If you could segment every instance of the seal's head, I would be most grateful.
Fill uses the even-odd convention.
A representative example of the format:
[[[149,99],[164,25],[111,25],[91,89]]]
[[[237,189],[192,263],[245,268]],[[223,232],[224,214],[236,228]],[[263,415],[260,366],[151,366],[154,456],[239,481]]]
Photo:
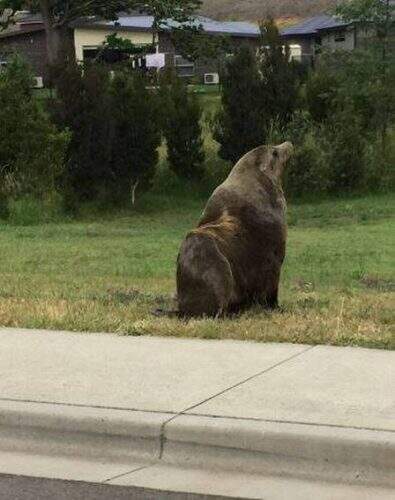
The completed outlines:
[[[277,146],[261,146],[246,154],[236,165],[234,169],[234,174],[239,175],[245,175],[259,177],[263,174],[267,176],[275,182],[281,182],[282,176],[287,163],[294,151],[294,145],[290,142],[286,142]]]

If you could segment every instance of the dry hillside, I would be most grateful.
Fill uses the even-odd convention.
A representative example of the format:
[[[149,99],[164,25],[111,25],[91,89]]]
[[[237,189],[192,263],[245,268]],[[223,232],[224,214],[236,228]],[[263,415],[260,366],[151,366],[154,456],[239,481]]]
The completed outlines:
[[[217,19],[258,21],[268,16],[276,17],[276,19],[299,18],[303,18],[315,15],[329,9],[335,5],[337,0],[203,0],[203,14]]]

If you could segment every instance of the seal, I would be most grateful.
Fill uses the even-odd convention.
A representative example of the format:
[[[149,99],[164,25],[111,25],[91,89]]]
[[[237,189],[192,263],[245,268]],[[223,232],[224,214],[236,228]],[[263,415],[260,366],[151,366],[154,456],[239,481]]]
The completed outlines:
[[[286,204],[281,181],[286,164],[293,152],[293,145],[289,142],[276,146],[261,146],[247,153],[234,167],[225,182],[216,189],[208,202],[198,226],[187,235],[180,249],[177,264],[177,290],[178,314],[182,317],[216,317],[239,312],[255,304],[259,304],[268,308],[276,308],[278,304],[279,281],[286,250],[287,229],[286,220]]]

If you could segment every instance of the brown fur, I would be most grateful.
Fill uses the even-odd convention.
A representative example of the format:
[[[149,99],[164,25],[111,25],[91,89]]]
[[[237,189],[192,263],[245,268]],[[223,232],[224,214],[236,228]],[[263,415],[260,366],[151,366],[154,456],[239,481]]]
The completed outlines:
[[[226,181],[214,192],[207,205],[198,227],[189,233],[182,245],[178,259],[177,280],[177,292],[179,312],[181,316],[217,316],[232,312],[236,312],[257,303],[270,307],[276,307],[278,302],[278,290],[281,268],[285,255],[286,233],[286,223],[285,219],[286,205],[281,185],[281,178],[284,167],[292,151],[292,145],[286,143],[276,147],[266,146],[255,149],[243,157],[234,168]]]
[[[192,230],[190,234],[203,234],[209,236],[225,245],[231,242],[231,239],[239,232],[240,228],[240,221],[235,217],[230,216],[225,210],[225,213],[220,216],[218,220],[203,225],[199,225],[195,230]]]

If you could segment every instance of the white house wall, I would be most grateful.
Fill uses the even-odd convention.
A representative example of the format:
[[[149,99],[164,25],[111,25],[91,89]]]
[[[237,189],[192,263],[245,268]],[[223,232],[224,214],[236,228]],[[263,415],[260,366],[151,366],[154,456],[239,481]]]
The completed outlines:
[[[365,47],[375,43],[374,41],[376,37],[376,30],[369,27],[359,27],[357,31],[358,36],[357,43],[357,48],[367,48]]]
[[[336,32],[335,31],[331,31],[326,34],[322,35],[322,47],[328,49],[332,51],[339,50],[354,50],[355,46],[355,34],[354,27],[346,30],[340,30]],[[346,40],[342,41],[336,41],[336,38],[340,36],[344,36]]]
[[[114,30],[98,29],[87,29],[77,28],[74,32],[74,36],[76,55],[76,59],[79,61],[83,61],[83,54],[84,48],[95,48],[101,46],[105,40],[107,36],[113,34]],[[143,44],[152,44],[152,34],[148,32],[135,32],[127,30],[117,30],[118,36],[129,40],[134,44],[138,45]]]

